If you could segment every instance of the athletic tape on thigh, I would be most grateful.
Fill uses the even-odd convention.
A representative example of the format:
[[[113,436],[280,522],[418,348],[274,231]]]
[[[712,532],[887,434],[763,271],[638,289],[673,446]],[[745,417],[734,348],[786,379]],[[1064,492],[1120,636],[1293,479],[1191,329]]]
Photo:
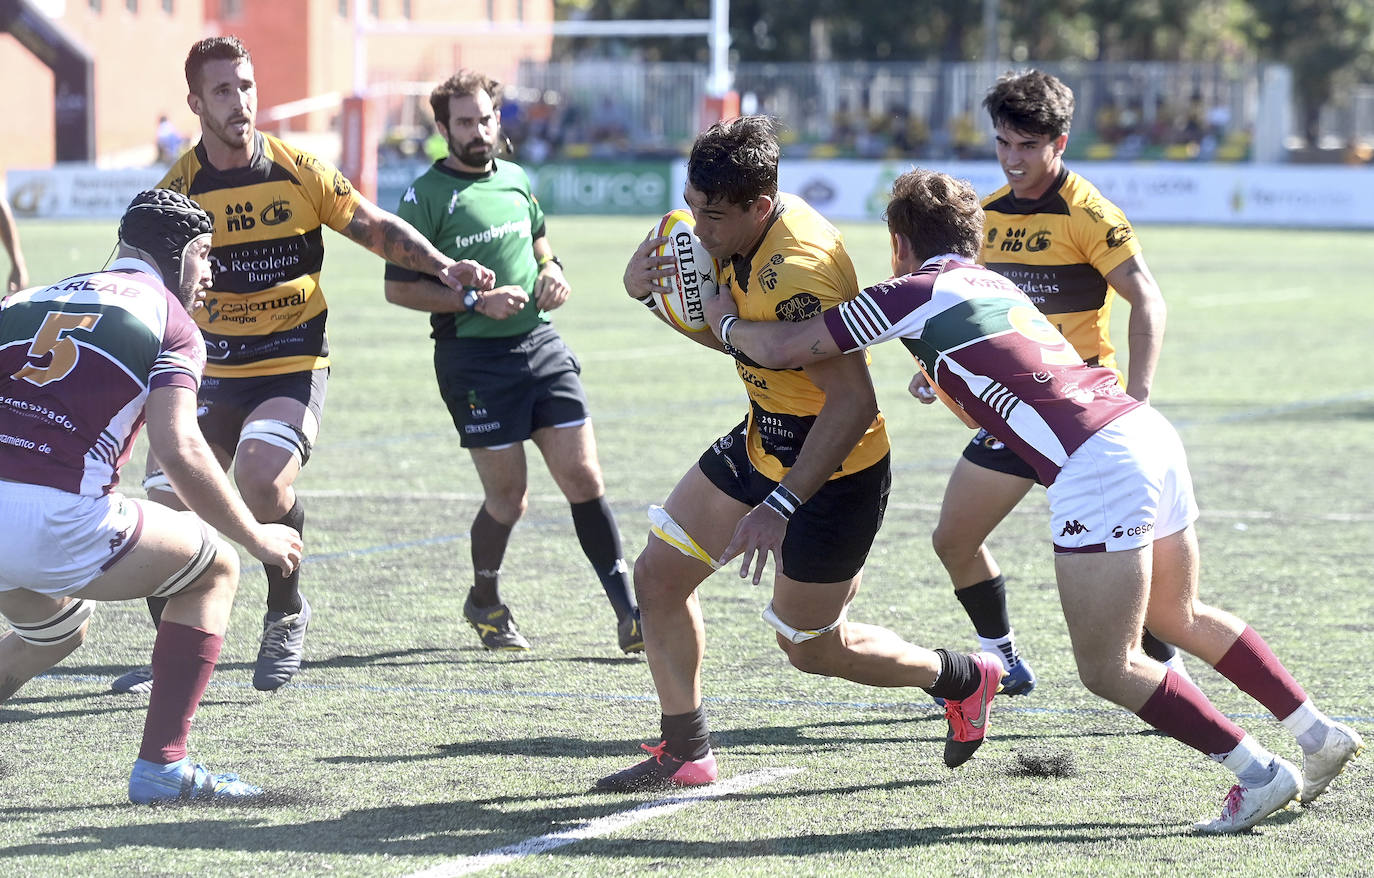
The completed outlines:
[[[821,628],[812,630],[801,630],[794,628],[781,620],[777,615],[770,600],[761,617],[777,631],[794,644],[799,644],[823,635],[838,628],[845,620],[847,614],[848,604],[843,608],[838,619],[834,622]]]
[[[298,427],[280,420],[268,419],[259,419],[245,423],[239,438],[239,444],[250,439],[257,440],[291,452],[301,466],[305,465],[309,458],[312,446],[306,434]]]
[[[713,569],[719,569],[719,565],[670,515],[663,506],[651,505],[647,511],[652,534],[689,557],[702,561]]]
[[[155,469],[148,472],[143,479],[142,486],[147,494],[155,491],[162,491],[175,493],[175,490],[171,484],[170,480],[161,469]]]
[[[184,567],[174,574],[154,591],[151,596],[162,598],[173,596],[186,588],[198,579],[213,562],[218,554],[213,530],[202,521],[201,526],[202,542],[197,552]]]
[[[40,623],[19,623],[9,620],[16,636],[27,643],[37,646],[49,646],[61,643],[77,635],[81,627],[95,610],[94,602],[75,598],[52,617]]]

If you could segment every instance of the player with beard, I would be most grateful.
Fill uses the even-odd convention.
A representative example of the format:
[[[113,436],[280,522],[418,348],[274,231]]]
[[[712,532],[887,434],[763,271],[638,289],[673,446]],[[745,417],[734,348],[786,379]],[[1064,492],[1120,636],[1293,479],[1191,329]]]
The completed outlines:
[[[521,166],[495,156],[503,139],[500,123],[501,84],[482,73],[464,68],[434,89],[429,99],[437,126],[450,152],[411,184],[396,211],[450,257],[476,260],[493,269],[497,286],[490,291],[468,290],[459,298],[422,269],[388,263],[385,275],[385,294],[392,303],[430,313],[438,387],[482,484],[484,498],[469,531],[474,579],[462,612],[488,650],[529,650],[498,590],[501,567],[511,532],[528,505],[525,440],[532,441],[569,504],[577,537],[616,614],[618,645],[626,653],[643,651],[643,639],[616,523],[607,501],[578,360],[549,321],[548,313],[566,303],[572,290],[549,241],[542,212]]]
[[[186,744],[192,719],[217,662],[238,581],[238,556],[211,528],[231,537],[264,563],[288,574],[300,563],[299,534],[282,524],[260,524],[232,489],[196,425],[196,389],[205,360],[205,345],[189,313],[202,307],[210,280],[211,217],[186,197],[158,188],[138,193],[120,221],[117,257],[106,271],[84,274],[8,296],[0,313],[0,542],[0,611],[13,628],[0,636],[0,702],[81,645],[96,601],[119,601],[158,595],[166,605],[151,657],[159,683],[149,700],[143,739],[128,785],[129,800],[142,804],[165,800],[256,797],[262,789],[189,761]],[[113,488],[144,424],[151,447],[165,464],[168,477],[195,514],[124,497]]]
[[[328,226],[383,258],[438,277],[454,298],[464,286],[491,287],[491,273],[473,262],[456,263],[438,251],[410,225],[363,198],[337,169],[315,156],[256,129],[257,98],[255,73],[250,53],[235,37],[203,39],[191,48],[185,63],[189,107],[200,119],[202,139],[170,168],[160,185],[189,196],[216,218],[214,281],[205,308],[195,313],[209,352],[197,412],[201,429],[223,467],[233,466],[236,486],[258,521],[282,523],[302,532],[306,514],[293,486],[315,443],[323,410],[330,360],[325,327],[328,311],[319,280],[324,257],[323,226]],[[298,568],[288,573],[267,566],[267,608],[252,685],[267,692],[281,687],[299,670],[312,607],[300,592]],[[150,498],[177,507],[180,503],[156,461],[150,457],[145,487]],[[114,681],[118,691],[146,691],[152,684],[148,669],[137,669]],[[156,601],[149,601],[156,622],[161,610]]]

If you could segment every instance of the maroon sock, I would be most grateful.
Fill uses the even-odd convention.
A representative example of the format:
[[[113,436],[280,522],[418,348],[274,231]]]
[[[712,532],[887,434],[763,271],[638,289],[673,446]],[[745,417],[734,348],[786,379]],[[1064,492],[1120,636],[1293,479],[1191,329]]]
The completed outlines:
[[[1307,698],[1305,692],[1275,655],[1267,644],[1251,627],[1247,626],[1232,646],[1215,666],[1215,670],[1257,701],[1281,720],[1291,715]]]
[[[1137,713],[1138,717],[1150,725],[1218,761],[1236,747],[1246,732],[1218,711],[1195,685],[1167,667],[1166,674],[1159,686]]]
[[[164,620],[158,628],[152,655],[153,684],[139,758],[156,763],[169,764],[186,757],[186,742],[193,716],[210,679],[223,644],[223,637],[200,629]]]

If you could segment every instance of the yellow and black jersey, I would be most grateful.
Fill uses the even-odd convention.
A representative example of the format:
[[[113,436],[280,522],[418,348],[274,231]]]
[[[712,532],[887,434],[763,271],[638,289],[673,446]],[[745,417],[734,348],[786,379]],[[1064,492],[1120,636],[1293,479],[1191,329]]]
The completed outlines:
[[[219,170],[209,164],[202,143],[181,156],[158,185],[189,195],[213,217],[215,227],[211,254],[214,278],[205,306],[194,313],[207,345],[206,376],[223,377],[275,375],[321,368],[329,365],[326,329],[327,305],[318,281],[324,257],[322,225],[341,231],[351,220],[360,200],[350,182],[332,165],[260,131],[256,134],[252,159],[247,167]]]
[[[1064,168],[1050,190],[1039,199],[1025,200],[1014,197],[1006,185],[985,199],[986,229],[980,262],[1013,281],[1064,335],[1085,361],[1116,370],[1123,387],[1125,380],[1116,364],[1115,348],[1109,337],[1111,310],[1116,294],[1104,277],[1141,249],[1124,214],[1086,179]]]
[[[854,267],[838,230],[799,197],[782,194],[763,239],[751,254],[737,257],[721,271],[721,283],[728,286],[743,319],[754,321],[802,321],[859,294]],[[775,370],[763,368],[745,360],[737,360],[737,369],[752,402],[747,436],[750,461],[765,477],[779,482],[796,460],[808,432],[825,401],[825,394],[809,379],[803,369]],[[881,413],[831,478],[857,473],[883,459],[890,447]]]

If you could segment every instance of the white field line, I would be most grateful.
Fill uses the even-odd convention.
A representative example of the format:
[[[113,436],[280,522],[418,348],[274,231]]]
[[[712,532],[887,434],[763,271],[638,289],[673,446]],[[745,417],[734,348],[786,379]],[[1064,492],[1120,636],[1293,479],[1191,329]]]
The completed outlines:
[[[1314,297],[1316,290],[1306,285],[1297,287],[1268,290],[1251,290],[1233,293],[1219,293],[1183,298],[1180,304],[1192,307],[1206,308],[1213,307],[1232,307],[1243,304],[1251,305],[1263,302],[1275,302],[1299,300]]]
[[[378,492],[318,489],[296,491],[305,498],[356,500],[453,503],[458,502],[478,503],[484,499],[480,492]],[[1223,510],[1203,508],[1201,514],[1202,518],[1257,521],[1301,519],[1344,523],[1374,522],[1374,513],[1333,511],[1312,515],[1295,516],[1289,512],[1262,510]],[[939,504],[891,500],[888,505],[889,510],[915,511],[935,514],[939,512]],[[1045,504],[1031,501],[1015,507],[1012,514],[1044,517]],[[535,502],[552,504],[566,502],[562,495],[532,495],[529,499]]]
[[[444,878],[475,873],[532,855],[548,852],[583,840],[603,837],[648,820],[664,817],[697,803],[739,792],[799,773],[799,768],[777,768],[752,772],[672,797],[643,804],[629,810],[595,819],[568,830],[527,839],[515,844],[469,856],[457,858],[411,874],[408,878]]]

